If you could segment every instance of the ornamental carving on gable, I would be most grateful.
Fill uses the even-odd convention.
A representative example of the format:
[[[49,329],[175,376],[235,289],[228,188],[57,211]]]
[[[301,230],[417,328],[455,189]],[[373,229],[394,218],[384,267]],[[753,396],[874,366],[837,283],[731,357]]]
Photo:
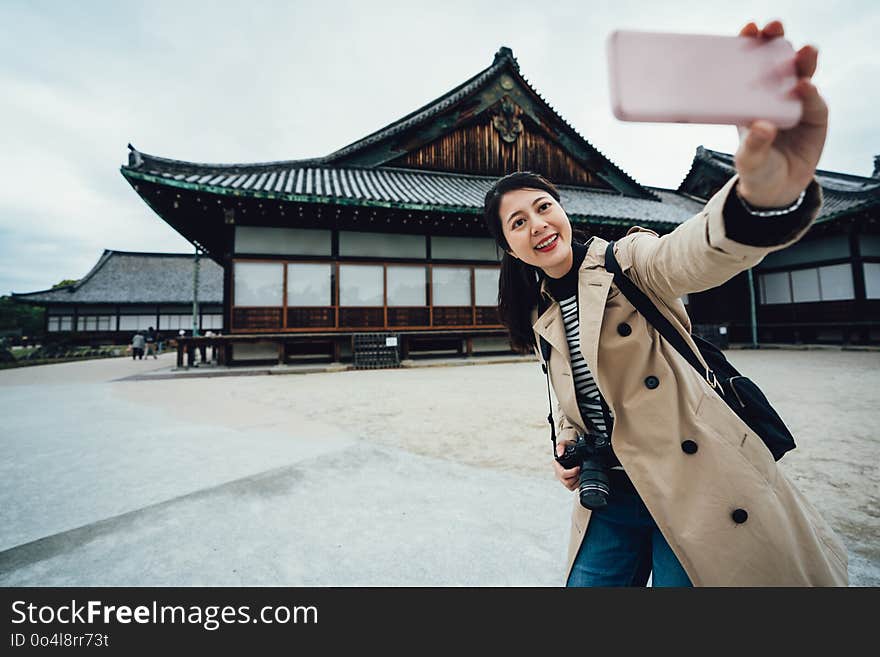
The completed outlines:
[[[492,118],[493,127],[498,131],[503,141],[510,143],[514,143],[523,131],[522,122],[519,117],[522,111],[508,96],[504,96],[501,101],[500,106]]]

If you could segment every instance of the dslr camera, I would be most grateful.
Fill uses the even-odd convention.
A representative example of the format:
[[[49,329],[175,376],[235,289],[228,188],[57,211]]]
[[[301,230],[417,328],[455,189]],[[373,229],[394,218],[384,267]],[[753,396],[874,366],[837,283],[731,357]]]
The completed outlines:
[[[566,445],[565,452],[560,456],[555,457],[557,461],[563,468],[569,469],[580,465],[579,484],[579,496],[581,505],[588,509],[593,510],[599,509],[607,505],[611,492],[610,480],[608,472],[611,459],[610,438],[600,434],[578,434],[575,443]]]

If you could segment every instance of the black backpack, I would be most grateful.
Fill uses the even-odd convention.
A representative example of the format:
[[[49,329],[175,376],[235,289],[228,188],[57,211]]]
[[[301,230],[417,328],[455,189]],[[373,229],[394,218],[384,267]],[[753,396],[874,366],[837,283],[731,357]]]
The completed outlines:
[[[658,310],[646,295],[622,272],[613,252],[614,241],[610,241],[605,252],[605,269],[614,274],[614,282],[623,294],[648,321],[701,375],[734,412],[760,437],[777,461],[787,452],[796,447],[793,437],[781,418],[755,383],[738,372],[727,360],[723,353],[714,345],[697,335],[692,337],[708,367],[704,367],[682,336]]]

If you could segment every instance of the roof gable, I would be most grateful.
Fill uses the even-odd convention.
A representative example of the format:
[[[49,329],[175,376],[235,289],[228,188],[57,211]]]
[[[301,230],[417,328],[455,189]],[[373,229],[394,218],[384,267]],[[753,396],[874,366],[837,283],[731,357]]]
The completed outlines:
[[[635,197],[657,199],[652,192],[636,182],[587,141],[551,107],[520,73],[519,66],[510,49],[503,46],[496,54],[492,65],[442,96],[380,130],[323,158],[324,163],[339,166],[399,166],[485,175],[501,175],[517,170],[537,170],[559,184],[576,184],[614,190]]]

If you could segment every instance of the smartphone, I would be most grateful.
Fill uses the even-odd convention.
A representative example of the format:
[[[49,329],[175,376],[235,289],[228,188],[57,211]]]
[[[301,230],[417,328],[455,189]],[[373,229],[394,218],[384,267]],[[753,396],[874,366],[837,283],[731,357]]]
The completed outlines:
[[[757,119],[769,120],[782,129],[791,128],[800,121],[802,109],[800,98],[788,95],[797,82],[794,50],[790,42],[780,37],[772,39],[618,30],[610,34],[607,41],[607,52],[612,110],[615,117],[625,121],[722,124],[747,125]]]

